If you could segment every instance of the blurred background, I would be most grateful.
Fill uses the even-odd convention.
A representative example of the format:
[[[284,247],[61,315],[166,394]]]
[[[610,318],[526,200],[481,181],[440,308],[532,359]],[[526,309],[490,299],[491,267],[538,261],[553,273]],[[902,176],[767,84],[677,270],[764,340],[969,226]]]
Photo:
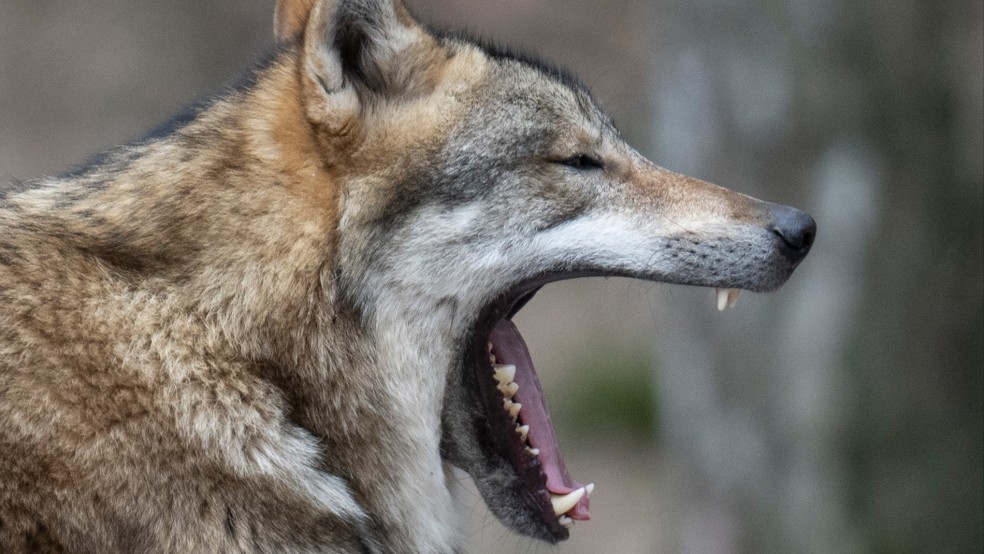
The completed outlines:
[[[983,551],[984,231],[982,5],[981,0],[606,0],[409,0],[424,21],[460,28],[535,52],[580,74],[632,142],[658,164],[759,197],[803,208],[820,222],[814,251],[783,290],[771,295],[744,295],[735,310],[718,314],[710,291],[611,279],[559,283],[546,288],[518,318],[544,381],[571,473],[582,482],[596,481],[591,522],[578,523],[569,542],[556,548],[515,538],[495,522],[473,490],[460,493],[468,552],[698,553],[773,552],[973,553]],[[273,0],[73,1],[7,0],[0,4],[0,179],[58,174],[96,152],[139,136],[182,106],[219,90],[269,47]]]

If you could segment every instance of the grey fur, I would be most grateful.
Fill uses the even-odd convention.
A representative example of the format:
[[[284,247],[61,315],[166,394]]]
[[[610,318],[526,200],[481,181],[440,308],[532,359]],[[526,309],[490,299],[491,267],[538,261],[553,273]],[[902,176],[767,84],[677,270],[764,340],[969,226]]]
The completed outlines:
[[[530,490],[490,436],[495,415],[483,408],[479,382],[491,379],[482,349],[489,307],[513,287],[549,275],[614,274],[697,285],[768,290],[780,285],[797,266],[769,226],[770,205],[655,167],[626,145],[587,93],[561,75],[455,37],[430,35],[393,0],[290,0],[277,4],[277,31],[282,48],[247,84],[212,102],[164,132],[110,154],[83,172],[0,187],[0,550],[7,552],[454,552],[459,542],[443,465],[450,462],[470,472],[495,514],[515,531],[553,542],[568,536],[555,517],[542,515],[545,490]],[[599,166],[570,162],[588,154]]]

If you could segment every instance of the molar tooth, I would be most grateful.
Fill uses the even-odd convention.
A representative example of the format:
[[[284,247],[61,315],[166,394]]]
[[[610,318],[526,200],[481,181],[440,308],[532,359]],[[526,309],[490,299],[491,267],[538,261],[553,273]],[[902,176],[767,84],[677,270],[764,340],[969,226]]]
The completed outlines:
[[[508,412],[513,419],[516,420],[521,410],[522,405],[514,402],[508,398],[503,399],[503,409]]]
[[[727,297],[727,307],[730,309],[734,308],[738,300],[739,295],[740,291],[739,289],[729,289]]]
[[[511,398],[515,396],[519,389],[519,385],[515,383],[510,383],[506,384],[501,384],[497,387],[503,395],[507,398]]]
[[[512,403],[507,409],[513,419],[517,418],[523,406],[519,403]]]
[[[551,493],[551,502],[555,515],[560,516],[573,508],[579,502],[586,492],[586,488],[582,487],[566,495],[560,495]]]
[[[521,442],[526,442],[528,437],[529,429],[529,425],[524,425],[518,426],[516,428],[517,433],[520,435]]]
[[[494,368],[496,380],[502,385],[506,385],[514,381],[516,374],[516,365],[506,364],[508,365],[495,365]]]
[[[729,293],[727,289],[718,288],[716,289],[717,301],[717,307],[718,311],[723,311],[727,308]]]
[[[523,409],[523,405],[518,402],[514,402],[510,400],[508,405],[505,406],[507,412],[511,415],[514,420],[519,416],[519,411]]]

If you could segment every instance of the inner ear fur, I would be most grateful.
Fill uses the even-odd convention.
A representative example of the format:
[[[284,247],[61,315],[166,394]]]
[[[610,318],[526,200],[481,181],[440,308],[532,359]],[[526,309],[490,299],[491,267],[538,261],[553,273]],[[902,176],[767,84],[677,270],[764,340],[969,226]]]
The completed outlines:
[[[321,96],[327,107],[350,107],[356,103],[361,106],[390,97],[425,92],[433,83],[435,69],[440,67],[442,48],[413,18],[400,0],[281,0],[277,7],[277,37],[302,37],[303,71],[313,93]],[[303,20],[303,31],[298,30]]]
[[[317,0],[277,0],[275,9],[274,24],[274,33],[277,44],[286,44],[299,40],[302,36],[313,8]]]

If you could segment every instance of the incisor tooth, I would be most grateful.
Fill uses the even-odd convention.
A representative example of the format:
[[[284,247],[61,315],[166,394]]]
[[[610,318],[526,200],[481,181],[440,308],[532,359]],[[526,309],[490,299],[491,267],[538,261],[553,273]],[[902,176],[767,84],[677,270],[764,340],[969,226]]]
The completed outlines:
[[[729,293],[727,289],[718,288],[716,289],[717,301],[717,307],[718,311],[723,311],[727,308],[728,302]]]
[[[527,447],[526,450],[530,455],[535,457],[540,455],[540,450],[536,448],[531,448]]]
[[[502,385],[505,385],[514,381],[516,373],[516,365],[495,365],[494,368],[496,380]]]
[[[551,502],[555,515],[560,516],[570,510],[579,502],[586,492],[585,486],[566,495],[560,495],[551,493]]]
[[[738,300],[739,295],[740,291],[739,289],[728,289],[727,307],[730,309],[734,308]]]
[[[561,516],[559,519],[559,523],[565,527],[569,527],[573,526],[574,522],[575,521],[571,518],[566,516]]]

